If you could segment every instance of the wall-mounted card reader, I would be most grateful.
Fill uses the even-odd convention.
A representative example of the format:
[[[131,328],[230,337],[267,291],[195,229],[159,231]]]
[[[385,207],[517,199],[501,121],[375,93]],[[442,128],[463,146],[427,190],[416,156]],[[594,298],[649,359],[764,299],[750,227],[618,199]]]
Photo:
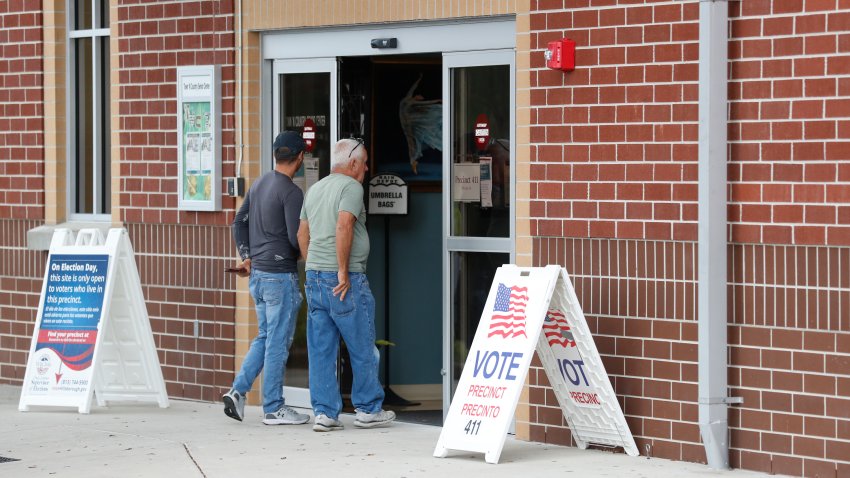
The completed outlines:
[[[235,197],[240,197],[244,196],[244,178],[240,177],[231,177],[226,179],[226,189],[228,196]]]

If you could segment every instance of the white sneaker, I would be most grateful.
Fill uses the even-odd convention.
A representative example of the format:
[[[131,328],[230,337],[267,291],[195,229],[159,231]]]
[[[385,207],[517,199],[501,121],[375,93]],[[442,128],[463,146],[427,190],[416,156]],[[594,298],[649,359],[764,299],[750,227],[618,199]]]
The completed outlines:
[[[263,423],[267,425],[294,425],[307,423],[310,419],[309,415],[303,414],[296,411],[289,406],[283,405],[280,409],[272,413],[266,413],[264,416]]]
[[[367,413],[357,410],[354,425],[357,428],[372,428],[389,426],[391,422],[393,422],[396,416],[393,411],[381,410],[374,413]]]
[[[242,422],[244,417],[245,397],[234,389],[229,390],[222,398],[225,406],[224,411],[227,416]]]
[[[314,421],[313,431],[320,432],[327,432],[341,430],[345,427],[343,425],[339,420],[330,418],[324,414],[317,414]]]

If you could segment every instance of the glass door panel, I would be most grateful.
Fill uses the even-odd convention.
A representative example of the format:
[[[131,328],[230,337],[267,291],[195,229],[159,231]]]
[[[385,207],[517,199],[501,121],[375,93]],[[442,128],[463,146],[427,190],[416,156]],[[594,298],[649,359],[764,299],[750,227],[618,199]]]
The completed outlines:
[[[454,292],[452,296],[453,335],[451,372],[452,380],[452,389],[455,389],[463,368],[480,320],[484,305],[487,299],[490,285],[495,275],[496,269],[502,265],[510,262],[510,254],[506,253],[472,252],[451,252],[451,271]]]
[[[444,305],[444,413],[446,413],[467,357],[497,268],[513,261],[515,226],[513,201],[515,107],[514,50],[444,54],[443,74],[444,90],[448,96],[443,101],[450,106],[444,109],[444,213],[444,233],[446,248],[444,255],[444,295],[449,298]]]
[[[305,163],[309,155],[318,160],[321,177],[329,174],[331,136],[330,131],[330,73],[293,73],[279,75],[281,96],[279,121],[282,126],[281,130],[291,130],[301,133],[308,142],[308,150],[312,142],[312,150],[305,154]],[[303,177],[304,166],[295,177]],[[274,159],[270,158],[273,168]]]
[[[505,195],[510,192],[511,115],[509,98],[510,94],[510,65],[488,65],[483,66],[452,69],[452,134],[454,150],[452,158],[453,184],[458,183],[452,189],[452,236],[510,237],[509,211],[511,202]],[[472,183],[460,183],[471,177],[479,181]]]
[[[291,130],[301,133],[312,149],[305,153],[305,163],[292,180],[305,191],[316,181],[329,173],[331,145],[336,141],[336,61],[332,59],[317,59],[308,61],[296,60],[279,60],[274,62],[272,92],[273,96],[272,127],[270,138],[274,138],[282,130]],[[288,405],[310,407],[306,332],[307,310],[305,299],[300,310],[294,338],[289,354],[285,375],[285,398]],[[274,160],[271,151],[262,168],[265,172],[274,168]],[[304,283],[303,263],[299,263],[300,284]],[[304,293],[302,285],[302,298]]]

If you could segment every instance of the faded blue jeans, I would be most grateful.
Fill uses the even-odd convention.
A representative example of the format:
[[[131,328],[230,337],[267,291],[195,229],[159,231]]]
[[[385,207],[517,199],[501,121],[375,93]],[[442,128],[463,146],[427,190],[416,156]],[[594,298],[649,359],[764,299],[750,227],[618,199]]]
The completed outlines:
[[[258,325],[258,335],[252,342],[243,362],[242,366],[233,383],[233,389],[244,395],[249,391],[260,372],[264,371],[262,390],[264,413],[274,413],[285,404],[283,389],[285,368],[296,325],[298,313],[302,300],[297,273],[270,273],[252,269],[249,283],[249,287],[255,303]]]
[[[335,420],[343,407],[336,372],[340,336],[344,340],[350,357],[353,379],[351,398],[354,406],[357,410],[368,413],[374,413],[381,410],[384,397],[384,392],[378,376],[380,354],[375,344],[375,303],[365,273],[349,273],[351,287],[342,301],[333,295],[333,289],[338,283],[337,272],[315,271],[307,270],[305,288],[309,310],[307,326],[307,334],[309,365],[309,382],[312,408],[316,415],[323,414]]]

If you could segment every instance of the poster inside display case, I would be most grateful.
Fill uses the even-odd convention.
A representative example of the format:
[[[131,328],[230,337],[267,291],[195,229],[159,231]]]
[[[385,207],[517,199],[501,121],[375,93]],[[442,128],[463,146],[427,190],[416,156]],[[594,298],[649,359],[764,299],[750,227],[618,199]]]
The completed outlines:
[[[179,210],[198,211],[221,211],[221,124],[220,66],[215,65],[178,68],[177,76],[178,180],[178,206]]]

